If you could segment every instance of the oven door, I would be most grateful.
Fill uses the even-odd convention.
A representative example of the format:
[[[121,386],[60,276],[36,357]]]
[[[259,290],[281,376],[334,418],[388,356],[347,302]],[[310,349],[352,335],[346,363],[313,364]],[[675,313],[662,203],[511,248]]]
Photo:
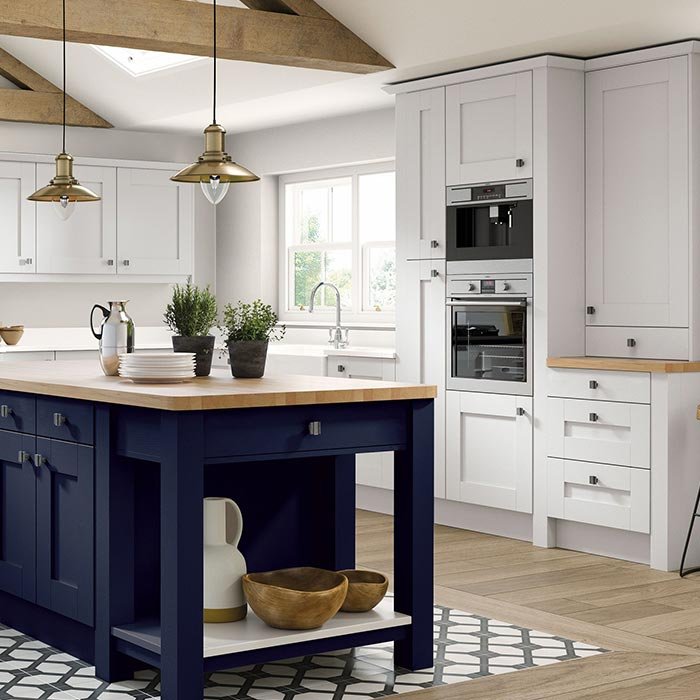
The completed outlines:
[[[532,395],[532,302],[525,298],[496,298],[484,299],[451,297],[447,302],[448,353],[449,351],[447,385],[448,389],[524,395]]]

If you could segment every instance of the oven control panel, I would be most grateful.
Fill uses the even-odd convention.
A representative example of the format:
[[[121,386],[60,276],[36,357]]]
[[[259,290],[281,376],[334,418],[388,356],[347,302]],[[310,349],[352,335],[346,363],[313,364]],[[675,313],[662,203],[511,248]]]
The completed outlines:
[[[514,276],[504,277],[496,276],[466,277],[460,275],[453,278],[448,277],[447,297],[485,296],[489,295],[500,296],[532,297],[532,275],[525,274],[521,276]]]

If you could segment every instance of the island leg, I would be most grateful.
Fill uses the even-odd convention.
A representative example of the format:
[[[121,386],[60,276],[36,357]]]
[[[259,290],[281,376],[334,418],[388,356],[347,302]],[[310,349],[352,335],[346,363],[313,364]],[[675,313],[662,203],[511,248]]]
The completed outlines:
[[[408,443],[406,449],[395,453],[395,506],[394,549],[395,611],[413,616],[408,637],[395,643],[395,665],[412,670],[431,667],[433,663],[433,597],[434,445],[433,401],[413,401],[410,409]]]
[[[191,700],[202,697],[204,668],[203,655],[203,431],[203,419],[201,413],[179,413],[164,411],[161,417],[161,673],[162,697],[166,700]]]

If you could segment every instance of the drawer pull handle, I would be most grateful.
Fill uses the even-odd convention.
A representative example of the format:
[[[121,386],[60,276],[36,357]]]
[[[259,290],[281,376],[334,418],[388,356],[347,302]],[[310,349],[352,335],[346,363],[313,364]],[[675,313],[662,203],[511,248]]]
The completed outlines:
[[[589,421],[592,422],[597,422],[599,419],[599,417],[597,413],[590,413],[589,416]]]
[[[587,306],[586,309],[586,314],[589,315],[595,315],[596,311],[595,307],[593,306]]]
[[[13,414],[13,410],[7,405],[4,405],[4,404],[0,406],[0,417],[5,419],[9,417]]]
[[[592,485],[598,485],[599,483],[599,479],[598,477],[594,475],[590,475],[589,478],[589,484]]]
[[[432,278],[436,278],[439,277],[439,271],[436,269],[431,269],[431,273],[430,273]]]
[[[595,380],[590,380],[589,383],[589,388],[593,390],[594,390],[599,388],[599,383]]]
[[[635,339],[633,338],[628,338],[626,342],[628,348],[633,348],[635,347],[637,343]]]
[[[67,418],[62,414],[57,412],[53,414],[53,423],[55,427],[60,427],[67,423]]]
[[[47,460],[44,456],[39,453],[35,453],[34,458],[34,462],[36,467],[40,467],[46,464],[47,464]]]
[[[430,248],[433,249],[437,249],[439,246],[439,244],[437,240],[431,240],[430,243]]]
[[[517,407],[516,410],[516,415],[519,416],[524,416],[526,412],[524,408],[522,407]]]
[[[30,454],[24,450],[20,450],[18,453],[18,464],[22,464],[30,460]]]
[[[521,168],[525,166],[525,159],[519,158],[517,158],[515,162],[517,168]]]
[[[313,421],[308,424],[308,431],[309,435],[314,436],[321,436],[321,421]]]
[[[344,365],[340,364],[337,366],[337,370],[339,373],[343,373],[346,371],[346,367]]]

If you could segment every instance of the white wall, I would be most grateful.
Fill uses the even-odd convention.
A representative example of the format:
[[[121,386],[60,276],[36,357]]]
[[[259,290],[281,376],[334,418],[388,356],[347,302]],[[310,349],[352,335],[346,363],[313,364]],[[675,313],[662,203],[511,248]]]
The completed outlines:
[[[161,325],[164,307],[170,295],[170,284],[58,283],[0,283],[0,324],[22,323],[28,327],[62,327],[85,326],[90,309],[94,303],[103,303],[109,299],[131,299],[129,309],[137,325],[146,326]],[[203,149],[203,138],[196,136],[123,131],[111,129],[68,128],[67,148],[75,158],[91,157],[184,163],[193,161]],[[215,288],[216,276],[215,209],[197,191],[195,214],[195,282]],[[55,155],[60,147],[60,127],[28,124],[0,123],[0,152]],[[78,165],[75,174],[80,177]]]
[[[393,159],[395,154],[394,109],[386,109],[247,133],[228,138],[227,149],[233,158],[260,176],[260,182],[232,186],[227,197],[217,210],[217,289],[221,302],[260,297],[277,308],[277,246],[278,236],[277,213],[277,176],[284,173]]]

